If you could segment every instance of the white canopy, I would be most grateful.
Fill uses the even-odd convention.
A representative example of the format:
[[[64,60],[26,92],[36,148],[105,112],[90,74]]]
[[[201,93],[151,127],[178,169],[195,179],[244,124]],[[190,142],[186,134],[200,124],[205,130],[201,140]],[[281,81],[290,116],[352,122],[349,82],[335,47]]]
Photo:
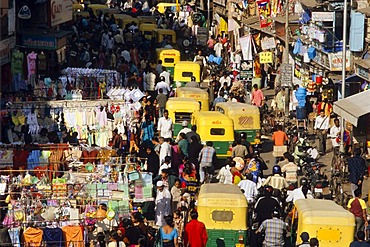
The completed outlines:
[[[342,99],[338,101],[334,102],[333,111],[340,116],[352,124],[357,127],[358,119],[362,116],[367,114],[370,113],[370,90],[369,90],[362,92],[343,99]]]

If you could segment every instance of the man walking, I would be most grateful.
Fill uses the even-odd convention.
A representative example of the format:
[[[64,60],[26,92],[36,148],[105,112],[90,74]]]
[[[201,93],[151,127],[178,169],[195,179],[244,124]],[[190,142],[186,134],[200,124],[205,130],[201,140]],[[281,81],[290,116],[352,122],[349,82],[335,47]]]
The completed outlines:
[[[325,116],[324,110],[320,110],[320,115],[316,117],[314,128],[319,140],[319,151],[321,155],[324,155],[326,151],[326,142],[327,134],[329,127],[329,117],[327,116]]]
[[[355,216],[355,224],[356,222],[355,234],[359,232],[364,230],[364,225],[367,226],[367,207],[366,202],[362,199],[361,198],[361,191],[357,189],[354,192],[355,198],[350,199],[347,206],[349,211]]]
[[[357,147],[354,151],[354,156],[348,159],[348,170],[350,174],[349,175],[349,181],[351,185],[352,196],[355,197],[354,191],[358,188],[359,190],[362,195],[362,185],[364,178],[366,167],[367,167],[366,162],[360,155],[361,155],[361,150]]]
[[[208,237],[206,229],[204,223],[198,221],[198,214],[195,210],[190,213],[191,218],[190,222],[186,224],[185,231],[185,246],[192,247],[205,247],[207,243]]]
[[[258,107],[262,107],[264,102],[264,96],[262,90],[259,89],[257,84],[254,84],[253,86],[252,99],[251,97],[252,103],[252,104],[257,106]]]
[[[157,131],[158,129],[158,135],[165,138],[172,138],[173,122],[171,118],[169,118],[168,114],[168,110],[164,110],[164,116],[159,119],[158,122]]]

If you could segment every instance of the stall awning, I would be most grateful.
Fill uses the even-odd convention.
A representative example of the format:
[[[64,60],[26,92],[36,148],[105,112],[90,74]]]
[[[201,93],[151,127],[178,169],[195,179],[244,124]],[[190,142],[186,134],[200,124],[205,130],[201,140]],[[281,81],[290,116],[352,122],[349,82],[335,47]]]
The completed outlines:
[[[370,113],[370,89],[369,91],[365,91],[351,96],[341,100],[334,102],[334,104],[333,111],[340,116],[352,124],[357,127],[358,119],[362,116],[367,114]]]

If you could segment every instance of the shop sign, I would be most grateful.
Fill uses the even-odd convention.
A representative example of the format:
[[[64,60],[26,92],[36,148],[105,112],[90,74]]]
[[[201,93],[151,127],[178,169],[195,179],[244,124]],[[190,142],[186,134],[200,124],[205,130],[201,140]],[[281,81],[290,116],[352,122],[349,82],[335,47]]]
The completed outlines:
[[[253,78],[253,61],[251,60],[243,60],[241,61],[240,72],[240,78],[244,80],[251,81]]]
[[[259,55],[260,62],[261,64],[272,63],[273,61],[273,56],[272,52],[260,52]]]
[[[280,72],[281,78],[280,76],[281,84],[281,85],[288,86],[292,85],[293,79],[292,81],[293,68],[292,64],[281,64],[280,68]]]
[[[342,71],[342,51],[334,53],[329,53],[328,56],[329,62],[329,66],[331,71]],[[346,71],[349,71],[350,69],[350,52],[348,49],[346,52],[346,61],[345,68],[346,66]]]
[[[226,0],[213,0],[213,3],[218,5],[226,7]]]
[[[50,3],[50,9],[51,15],[50,13],[51,22],[51,26],[55,26],[72,20],[73,19],[72,8],[72,1],[68,0],[52,0]]]
[[[36,36],[24,35],[22,37],[22,45],[26,47],[27,48],[42,49],[49,50],[53,50],[57,48],[57,41],[55,37]]]
[[[272,37],[270,38],[265,38],[261,40],[262,51],[263,50],[267,50],[276,48],[275,39],[276,38]]]
[[[298,79],[301,79],[301,75],[302,61],[302,57],[300,55],[296,55],[294,58],[294,77]]]
[[[21,19],[30,19],[31,17],[31,12],[28,6],[27,5],[23,5],[25,6],[22,6],[18,12],[18,17]]]
[[[312,12],[312,21],[323,22],[330,22],[334,21],[335,16],[335,12]]]
[[[366,69],[358,65],[356,65],[356,74],[360,77],[361,77],[366,80],[370,80],[370,75],[368,71],[368,69]]]

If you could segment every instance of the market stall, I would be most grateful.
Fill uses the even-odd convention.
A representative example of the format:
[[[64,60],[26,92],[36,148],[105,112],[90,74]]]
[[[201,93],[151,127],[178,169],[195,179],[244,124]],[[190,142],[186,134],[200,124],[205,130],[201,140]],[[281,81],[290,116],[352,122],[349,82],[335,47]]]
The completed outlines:
[[[111,159],[103,165],[92,166],[88,164],[72,168],[61,177],[54,176],[50,179],[48,174],[58,172],[54,170],[31,170],[27,171],[17,170],[18,176],[1,176],[0,187],[0,194],[6,196],[4,203],[5,217],[1,219],[3,226],[8,227],[12,242],[15,246],[21,244],[20,239],[24,239],[24,244],[37,243],[43,241],[47,244],[54,244],[58,246],[71,243],[75,246],[83,246],[90,242],[89,235],[95,228],[102,228],[104,232],[118,226],[118,222],[123,218],[129,217],[132,212],[139,211],[149,219],[153,219],[152,214],[154,202],[152,195],[153,188],[152,181],[152,173],[144,172],[146,163],[132,157],[128,157],[124,160],[120,158]],[[48,239],[51,228],[60,233],[61,237]],[[29,237],[35,232],[41,237],[39,242]],[[9,172],[12,170],[5,170],[2,172]]]

